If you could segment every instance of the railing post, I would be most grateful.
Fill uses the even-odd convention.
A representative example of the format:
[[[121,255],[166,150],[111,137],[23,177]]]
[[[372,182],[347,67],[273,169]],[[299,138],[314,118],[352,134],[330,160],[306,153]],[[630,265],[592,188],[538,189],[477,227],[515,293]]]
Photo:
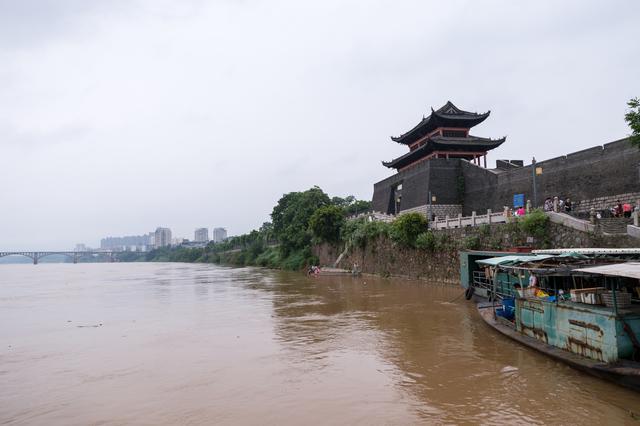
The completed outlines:
[[[492,210],[491,209],[487,209],[487,214],[488,224],[491,224],[492,220],[491,216],[492,212]]]
[[[461,228],[462,226],[462,213],[459,213],[458,216],[458,228]]]
[[[555,196],[553,200],[553,211],[557,213],[559,209],[559,200],[557,196]]]
[[[471,219],[472,221],[472,226],[475,227],[476,225],[476,212],[474,211],[472,211]]]
[[[634,226],[638,227],[639,226],[639,211],[637,210],[636,209],[633,213],[633,220]]]

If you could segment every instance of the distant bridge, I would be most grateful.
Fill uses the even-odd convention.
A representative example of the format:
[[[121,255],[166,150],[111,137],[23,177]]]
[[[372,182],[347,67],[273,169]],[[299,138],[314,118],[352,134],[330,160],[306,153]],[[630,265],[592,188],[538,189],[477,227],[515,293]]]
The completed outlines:
[[[38,264],[38,260],[46,256],[55,255],[63,255],[73,259],[73,264],[77,263],[80,258],[87,257],[96,258],[102,256],[108,257],[110,262],[115,261],[116,255],[117,252],[111,251],[18,251],[14,252],[0,252],[0,258],[13,255],[20,255],[28,257],[32,259],[34,265]]]

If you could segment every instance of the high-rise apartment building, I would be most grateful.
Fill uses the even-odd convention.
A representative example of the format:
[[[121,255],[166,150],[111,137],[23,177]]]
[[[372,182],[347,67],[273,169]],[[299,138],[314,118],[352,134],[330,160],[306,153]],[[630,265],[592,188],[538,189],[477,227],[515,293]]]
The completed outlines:
[[[224,241],[227,237],[227,232],[225,228],[218,227],[220,228],[214,228],[213,231],[213,240],[216,244],[217,243]]]
[[[209,241],[209,239],[208,228],[197,228],[194,233],[194,241],[197,242],[205,242]]]
[[[163,247],[171,245],[172,239],[171,229],[167,228],[158,227],[155,232],[154,237],[154,247],[156,248]]]

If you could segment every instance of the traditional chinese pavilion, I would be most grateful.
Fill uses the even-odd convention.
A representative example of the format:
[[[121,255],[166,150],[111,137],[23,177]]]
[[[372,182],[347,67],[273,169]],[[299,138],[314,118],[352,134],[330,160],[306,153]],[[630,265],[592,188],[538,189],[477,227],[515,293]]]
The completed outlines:
[[[549,160],[526,165],[520,160],[497,160],[494,168],[487,168],[486,154],[506,142],[504,137],[497,140],[471,135],[470,130],[487,119],[491,112],[475,113],[461,110],[449,101],[442,107],[433,111],[408,132],[391,140],[409,147],[407,153],[391,161],[382,163],[393,170],[393,174],[373,184],[372,209],[377,212],[394,215],[410,212],[418,212],[430,218],[453,218],[486,213],[488,209],[500,212],[523,198],[538,206],[544,198],[549,196],[570,197],[574,204],[574,210],[586,213],[594,209],[604,209],[620,200],[629,200],[630,205],[640,199],[640,183],[638,172],[640,161],[640,151],[626,138]],[[609,173],[614,168],[618,173]]]
[[[395,142],[408,146],[409,152],[391,161],[382,163],[387,167],[402,171],[418,163],[434,158],[455,158],[466,159],[480,166],[482,159],[486,169],[486,155],[488,151],[498,147],[505,141],[504,137],[497,140],[470,135],[469,131],[473,127],[483,122],[490,115],[490,111],[480,114],[461,110],[449,101],[442,107],[437,110],[431,109],[431,113],[428,117],[424,118],[413,128],[400,136],[390,138]]]

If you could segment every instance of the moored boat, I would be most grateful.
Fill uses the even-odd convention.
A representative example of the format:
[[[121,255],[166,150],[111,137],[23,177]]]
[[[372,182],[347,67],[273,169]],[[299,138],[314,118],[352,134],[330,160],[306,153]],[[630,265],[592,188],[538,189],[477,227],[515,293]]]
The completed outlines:
[[[461,275],[467,298],[476,301],[481,318],[494,329],[508,337],[578,369],[640,391],[640,275],[640,250],[627,250],[622,254],[603,249],[590,250],[557,252],[510,253],[470,252],[461,252]]]

